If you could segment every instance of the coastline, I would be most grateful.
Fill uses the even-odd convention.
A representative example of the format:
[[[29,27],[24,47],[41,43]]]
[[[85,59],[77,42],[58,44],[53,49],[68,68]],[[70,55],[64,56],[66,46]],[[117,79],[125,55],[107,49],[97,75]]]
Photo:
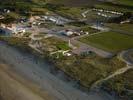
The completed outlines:
[[[91,99],[87,99],[87,98],[90,98],[91,95],[93,97],[94,96],[95,99],[94,100],[109,100],[109,99],[103,99],[103,97],[99,97],[102,94],[99,94],[99,92],[98,93],[89,93],[89,95],[88,96],[87,95],[85,96],[86,98],[84,100],[86,100],[87,99],[87,100],[91,100]],[[75,91],[75,88],[72,86],[76,84],[72,82],[67,82],[65,84],[67,83],[69,85],[67,86],[71,90],[70,88],[73,88],[72,91],[74,92]],[[45,70],[45,73],[46,71],[49,71],[49,68],[46,67],[44,67],[44,65],[42,64],[43,65],[43,67],[42,66],[43,70]],[[37,83],[37,80],[39,80],[39,79],[36,80],[34,79],[34,81],[32,82]],[[40,78],[46,77],[44,75],[42,76],[41,74]],[[37,70],[40,72],[40,70],[38,70],[39,69],[41,68],[38,66],[39,68],[37,68],[37,69],[35,68]],[[35,74],[38,75],[38,73],[32,73],[32,72],[29,73]],[[62,99],[62,100],[71,100],[71,99]],[[85,95],[86,93],[84,94],[84,92],[79,95],[83,95],[83,94]],[[29,60],[26,57],[24,61],[26,60]],[[81,91],[76,89],[76,91],[81,92]],[[67,95],[70,94],[66,92],[66,93],[64,92],[65,94],[67,94]],[[26,77],[27,75],[23,75],[23,77]],[[60,82],[61,82],[61,84],[64,84],[64,82],[62,83],[62,80]],[[47,73],[47,75],[49,75],[49,73],[51,74],[50,72]],[[59,80],[59,79],[55,79],[55,77],[54,78],[55,80]],[[40,63],[40,62],[37,62],[37,65],[38,65],[38,63]],[[55,94],[53,89],[53,94]],[[32,61],[33,59],[31,58],[30,59]],[[19,63],[23,63],[23,62],[19,62]],[[36,62],[34,62],[34,64],[36,64]],[[72,99],[72,100],[76,100],[76,99]],[[25,55],[22,54],[24,57]],[[19,71],[20,71],[20,68],[19,68]],[[11,48],[9,47],[8,49]],[[18,71],[18,69],[16,71]],[[37,77],[36,75],[35,77]],[[60,83],[58,83],[59,85]],[[47,85],[46,83],[45,85]],[[106,96],[104,98],[106,98]],[[36,58],[33,58],[36,59]],[[33,69],[34,69],[34,66]],[[24,70],[24,67],[23,70]],[[22,72],[21,72],[22,75]],[[33,79],[30,79],[33,80]],[[102,99],[99,98],[102,98]],[[20,58],[19,59],[20,60]],[[39,65],[41,65],[39,64]],[[44,73],[44,72],[42,71]],[[53,77],[53,75],[52,76]],[[55,83],[57,83],[55,82]],[[52,84],[50,83],[50,84]],[[73,90],[74,89],[74,91]],[[76,92],[76,93],[78,93]],[[76,96],[78,96],[76,95]],[[70,96],[70,97],[72,97]],[[81,97],[82,98],[82,96]],[[85,97],[83,96],[83,97]],[[16,52],[15,52],[16,53]],[[18,58],[17,58],[18,59]],[[33,63],[33,62],[32,62]],[[41,62],[42,63],[42,62]],[[26,67],[25,67],[26,68]],[[25,70],[26,70],[26,69]],[[28,69],[29,70],[29,69]],[[36,71],[37,72],[37,71]],[[19,73],[20,74],[20,73]],[[28,74],[28,73],[27,74]],[[62,75],[62,74],[61,74]],[[56,76],[57,77],[57,76]],[[59,77],[59,76],[58,77]],[[41,80],[41,79],[40,79]],[[53,80],[53,79],[52,79]],[[44,82],[45,82],[45,81]],[[40,83],[39,83],[40,84]],[[65,85],[66,86],[66,85]],[[69,87],[68,86],[69,86]],[[46,88],[46,87],[45,87]],[[57,91],[56,91],[57,92]],[[57,94],[56,95],[57,95]],[[105,95],[105,94],[104,94]],[[69,97],[69,96],[68,96]],[[87,96],[87,97],[86,96]],[[107,96],[108,97],[108,96]],[[110,97],[110,96],[109,96]],[[80,98],[80,97],[79,97]],[[80,100],[80,99],[79,100]],[[111,99],[112,100],[112,99]]]

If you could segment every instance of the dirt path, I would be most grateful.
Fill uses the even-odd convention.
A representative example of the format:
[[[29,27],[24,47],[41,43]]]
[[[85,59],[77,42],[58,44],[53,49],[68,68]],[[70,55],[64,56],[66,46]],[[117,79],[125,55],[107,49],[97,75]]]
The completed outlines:
[[[116,76],[124,73],[130,69],[133,69],[133,60],[131,56],[131,54],[133,51],[133,49],[129,49],[131,50],[122,51],[118,56],[118,60],[119,59],[126,63],[126,67],[119,69],[112,74],[103,79],[99,80],[93,84],[91,88],[92,90],[96,88],[97,88],[97,86],[102,84],[103,82],[108,80]]]
[[[102,83],[116,76],[124,73],[130,69],[133,68],[132,66],[129,66],[119,69],[112,74],[103,79],[97,81],[93,84],[91,88],[92,90],[96,88],[98,88],[96,87],[102,84]]]

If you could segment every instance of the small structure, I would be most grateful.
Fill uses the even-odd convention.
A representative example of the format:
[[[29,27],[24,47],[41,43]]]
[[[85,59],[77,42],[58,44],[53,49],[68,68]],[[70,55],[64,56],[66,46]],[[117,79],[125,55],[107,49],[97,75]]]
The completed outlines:
[[[73,31],[69,30],[65,30],[64,35],[69,36],[73,35],[75,33]]]
[[[121,21],[120,24],[130,23],[131,20],[129,19],[123,21]]]

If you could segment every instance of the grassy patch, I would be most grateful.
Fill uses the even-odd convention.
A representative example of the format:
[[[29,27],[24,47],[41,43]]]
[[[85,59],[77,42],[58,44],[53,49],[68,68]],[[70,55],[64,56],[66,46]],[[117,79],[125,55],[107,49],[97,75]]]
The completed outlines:
[[[119,60],[115,58],[111,59],[105,59],[97,56],[87,57],[71,56],[72,57],[67,57],[60,59],[59,58],[57,62],[56,60],[56,64],[58,68],[62,70],[69,75],[77,80],[79,80],[80,84],[84,85],[84,86],[89,88],[93,83],[100,79],[104,78],[109,75],[116,70],[122,67],[125,67],[125,64]]]
[[[85,27],[81,27],[81,30],[85,32],[89,32],[89,34],[95,33],[99,31],[99,30],[94,29],[89,26],[83,26]]]
[[[122,100],[132,100],[133,98],[133,93],[130,92],[130,89],[132,92],[133,88],[133,76],[132,78],[133,74],[133,70],[130,70],[125,73],[121,75],[119,75],[115,77],[104,83],[104,86],[106,86],[106,89],[109,91],[113,91],[117,92],[117,94],[123,97],[124,98],[126,98]]]
[[[128,11],[133,12],[133,7],[131,6],[124,5],[111,3],[103,3],[101,4],[96,4],[95,7],[98,8],[109,10],[117,11],[122,12],[130,12]],[[125,0],[125,1],[126,1],[127,0]]]
[[[69,50],[70,48],[67,43],[59,43],[58,45],[57,43],[57,48],[61,50]]]
[[[131,36],[123,34],[112,32],[105,32],[103,33],[102,33],[95,35],[84,37],[80,39],[80,41],[96,47],[101,49],[113,52],[120,52],[122,50],[126,49],[133,48],[133,36]]]
[[[0,40],[3,41],[7,42],[9,45],[12,45],[20,48],[24,50],[25,49],[29,48],[28,45],[28,44],[30,40],[29,38],[22,38],[12,37],[8,37],[0,36]]]
[[[133,24],[120,24],[110,23],[105,25],[111,28],[116,30],[120,30],[126,33],[133,35]]]
[[[133,1],[131,0],[114,0],[114,3],[116,3],[129,6],[133,6]]]
[[[68,45],[68,43],[64,41],[60,40],[59,39],[54,37],[49,37],[51,38],[43,39],[42,38],[42,42],[45,46],[45,47],[53,49],[53,51],[62,50],[69,50],[70,48]]]
[[[72,18],[76,19],[75,18],[79,19],[77,18],[82,18],[82,17],[81,13],[85,11],[86,10],[80,7],[60,7],[56,12],[61,15],[64,16],[74,19]]]
[[[46,0],[50,3],[57,4],[62,4],[66,6],[70,6],[72,7],[75,6],[73,7],[78,6],[84,6],[88,5],[86,6],[90,5],[91,6],[97,3],[97,0]]]

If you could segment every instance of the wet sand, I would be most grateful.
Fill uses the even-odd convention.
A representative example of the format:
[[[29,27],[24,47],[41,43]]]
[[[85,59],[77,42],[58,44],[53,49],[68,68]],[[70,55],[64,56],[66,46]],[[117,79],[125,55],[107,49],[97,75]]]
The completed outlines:
[[[35,86],[33,90],[33,86],[32,85],[32,90],[30,86],[29,88],[27,84],[29,83],[25,84],[24,83],[25,81],[16,75],[13,71],[12,73],[9,66],[4,64],[0,64],[0,96],[1,96],[0,100],[54,100],[52,99],[51,98],[51,97],[44,93],[42,97],[40,93],[39,95],[39,92],[32,91],[35,89]],[[18,79],[19,78],[19,81]]]

